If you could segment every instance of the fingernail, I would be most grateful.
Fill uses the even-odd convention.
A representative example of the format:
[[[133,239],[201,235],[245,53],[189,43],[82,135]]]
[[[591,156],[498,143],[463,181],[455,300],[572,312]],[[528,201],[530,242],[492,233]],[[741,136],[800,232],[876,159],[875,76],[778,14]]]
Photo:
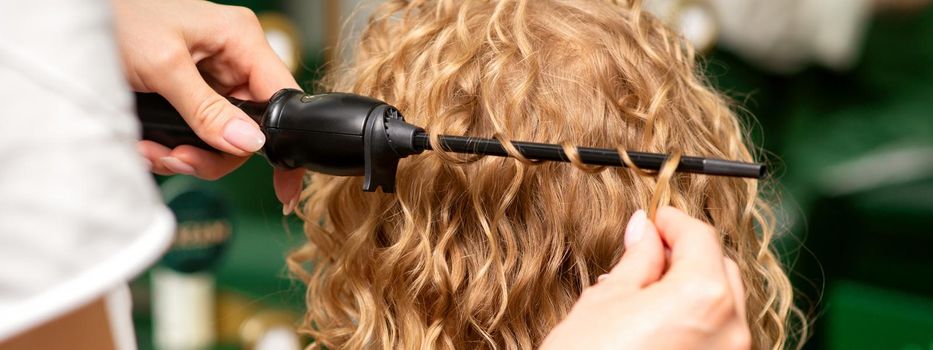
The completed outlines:
[[[147,158],[143,158],[145,166],[146,165],[146,170],[150,170],[153,168],[153,164],[152,161]]]
[[[631,217],[627,225],[624,237],[624,243],[627,248],[631,247],[643,238],[647,219],[646,214],[644,210],[638,210]]]
[[[178,174],[195,175],[195,169],[190,165],[185,163],[178,159],[174,157],[161,157],[160,160],[164,166],[173,172]]]
[[[264,134],[260,131],[256,125],[240,119],[232,119],[225,127],[223,134],[224,139],[231,144],[244,151],[249,152],[255,152],[263,147],[265,140]]]
[[[296,196],[285,205],[283,207],[283,215],[287,216],[294,212],[295,209],[297,205],[298,199],[298,197]]]
[[[603,274],[597,277],[597,283],[601,282],[607,278],[608,278],[609,275],[607,274]]]

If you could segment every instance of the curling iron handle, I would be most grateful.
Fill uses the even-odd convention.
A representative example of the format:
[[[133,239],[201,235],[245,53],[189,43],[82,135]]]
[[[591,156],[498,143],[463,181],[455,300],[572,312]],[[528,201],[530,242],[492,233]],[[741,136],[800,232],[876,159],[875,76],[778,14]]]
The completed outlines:
[[[142,125],[143,139],[153,141],[171,148],[181,145],[189,145],[208,150],[216,150],[201,139],[176,110],[166,99],[155,93],[140,93],[135,93],[136,101],[136,111]],[[268,103],[260,103],[228,98],[231,103],[241,109],[253,120],[260,124]]]

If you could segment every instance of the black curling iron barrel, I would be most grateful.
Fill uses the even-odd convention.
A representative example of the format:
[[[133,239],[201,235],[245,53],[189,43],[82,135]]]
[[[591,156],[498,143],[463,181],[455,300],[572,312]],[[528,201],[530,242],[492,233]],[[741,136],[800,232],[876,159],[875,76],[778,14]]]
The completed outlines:
[[[261,152],[273,166],[285,168],[303,168],[322,173],[340,176],[364,176],[363,191],[375,191],[379,186],[387,193],[393,192],[398,161],[402,158],[432,149],[428,134],[421,128],[405,122],[404,118],[398,110],[384,102],[371,98],[347,93],[331,93],[312,95],[293,89],[284,89],[276,93],[268,102],[262,103],[230,99],[231,103],[240,108],[259,124],[266,137],[266,142]],[[157,94],[137,93],[137,111],[143,127],[143,138],[171,147],[185,144],[207,149],[214,149],[199,139],[170,103]],[[685,156],[680,159],[676,171],[712,175],[754,178],[764,178],[767,170],[763,164]],[[472,137],[439,135],[440,146],[446,151],[461,153],[508,157],[508,153],[498,140]],[[527,159],[570,162],[560,145],[513,141],[515,148]],[[612,149],[578,147],[580,159],[585,164],[608,166],[625,166],[618,152]],[[643,169],[659,170],[670,155],[628,151],[633,164]]]

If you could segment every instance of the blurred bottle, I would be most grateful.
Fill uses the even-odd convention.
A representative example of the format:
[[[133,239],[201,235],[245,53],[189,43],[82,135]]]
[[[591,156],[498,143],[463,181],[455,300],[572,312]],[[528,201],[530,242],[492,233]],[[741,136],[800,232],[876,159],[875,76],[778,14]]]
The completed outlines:
[[[258,18],[263,29],[267,40],[273,50],[286,65],[293,74],[298,73],[302,66],[302,41],[297,26],[286,16],[280,13],[271,11],[258,14]]]
[[[177,231],[174,243],[151,274],[154,342],[157,349],[168,350],[190,350],[210,348],[215,342],[215,282],[211,270],[220,259],[232,236],[233,227],[228,204],[224,198],[210,189],[210,183],[187,176],[173,176],[161,185],[164,200],[176,216]]]
[[[699,52],[705,52],[711,49],[718,41],[720,26],[714,10],[708,1],[700,0],[648,0],[645,4],[645,8],[669,26],[683,35],[694,47]]]
[[[221,344],[235,346],[242,349],[257,350],[300,350],[306,342],[296,331],[299,315],[293,311],[266,306],[237,293],[229,291],[225,291],[218,294],[217,312],[218,340]]]

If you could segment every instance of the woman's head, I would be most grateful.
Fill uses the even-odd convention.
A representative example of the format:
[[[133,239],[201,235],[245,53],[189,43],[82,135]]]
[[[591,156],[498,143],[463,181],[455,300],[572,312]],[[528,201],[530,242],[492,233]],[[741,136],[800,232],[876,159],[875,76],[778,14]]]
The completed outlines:
[[[466,157],[431,151],[400,161],[395,194],[361,193],[361,179],[312,175],[301,208],[309,243],[291,256],[290,268],[309,283],[306,330],[323,345],[334,348],[378,347],[533,348],[559,322],[586,286],[608,271],[621,256],[626,219],[637,209],[650,207],[658,180],[626,168],[596,169],[559,163],[534,164],[527,159]],[[726,100],[707,85],[696,69],[693,53],[684,41],[634,5],[610,1],[552,0],[393,0],[379,6],[364,31],[350,63],[325,78],[325,89],[368,95],[398,106],[408,121],[436,134],[467,135],[552,143],[587,146],[667,152],[749,161],[753,160],[739,123]],[[749,316],[753,334],[759,347],[781,346],[791,305],[791,286],[767,244],[773,232],[767,206],[760,200],[756,181],[686,174],[675,174],[669,181],[669,203],[719,228],[726,253],[740,264],[749,295]]]

